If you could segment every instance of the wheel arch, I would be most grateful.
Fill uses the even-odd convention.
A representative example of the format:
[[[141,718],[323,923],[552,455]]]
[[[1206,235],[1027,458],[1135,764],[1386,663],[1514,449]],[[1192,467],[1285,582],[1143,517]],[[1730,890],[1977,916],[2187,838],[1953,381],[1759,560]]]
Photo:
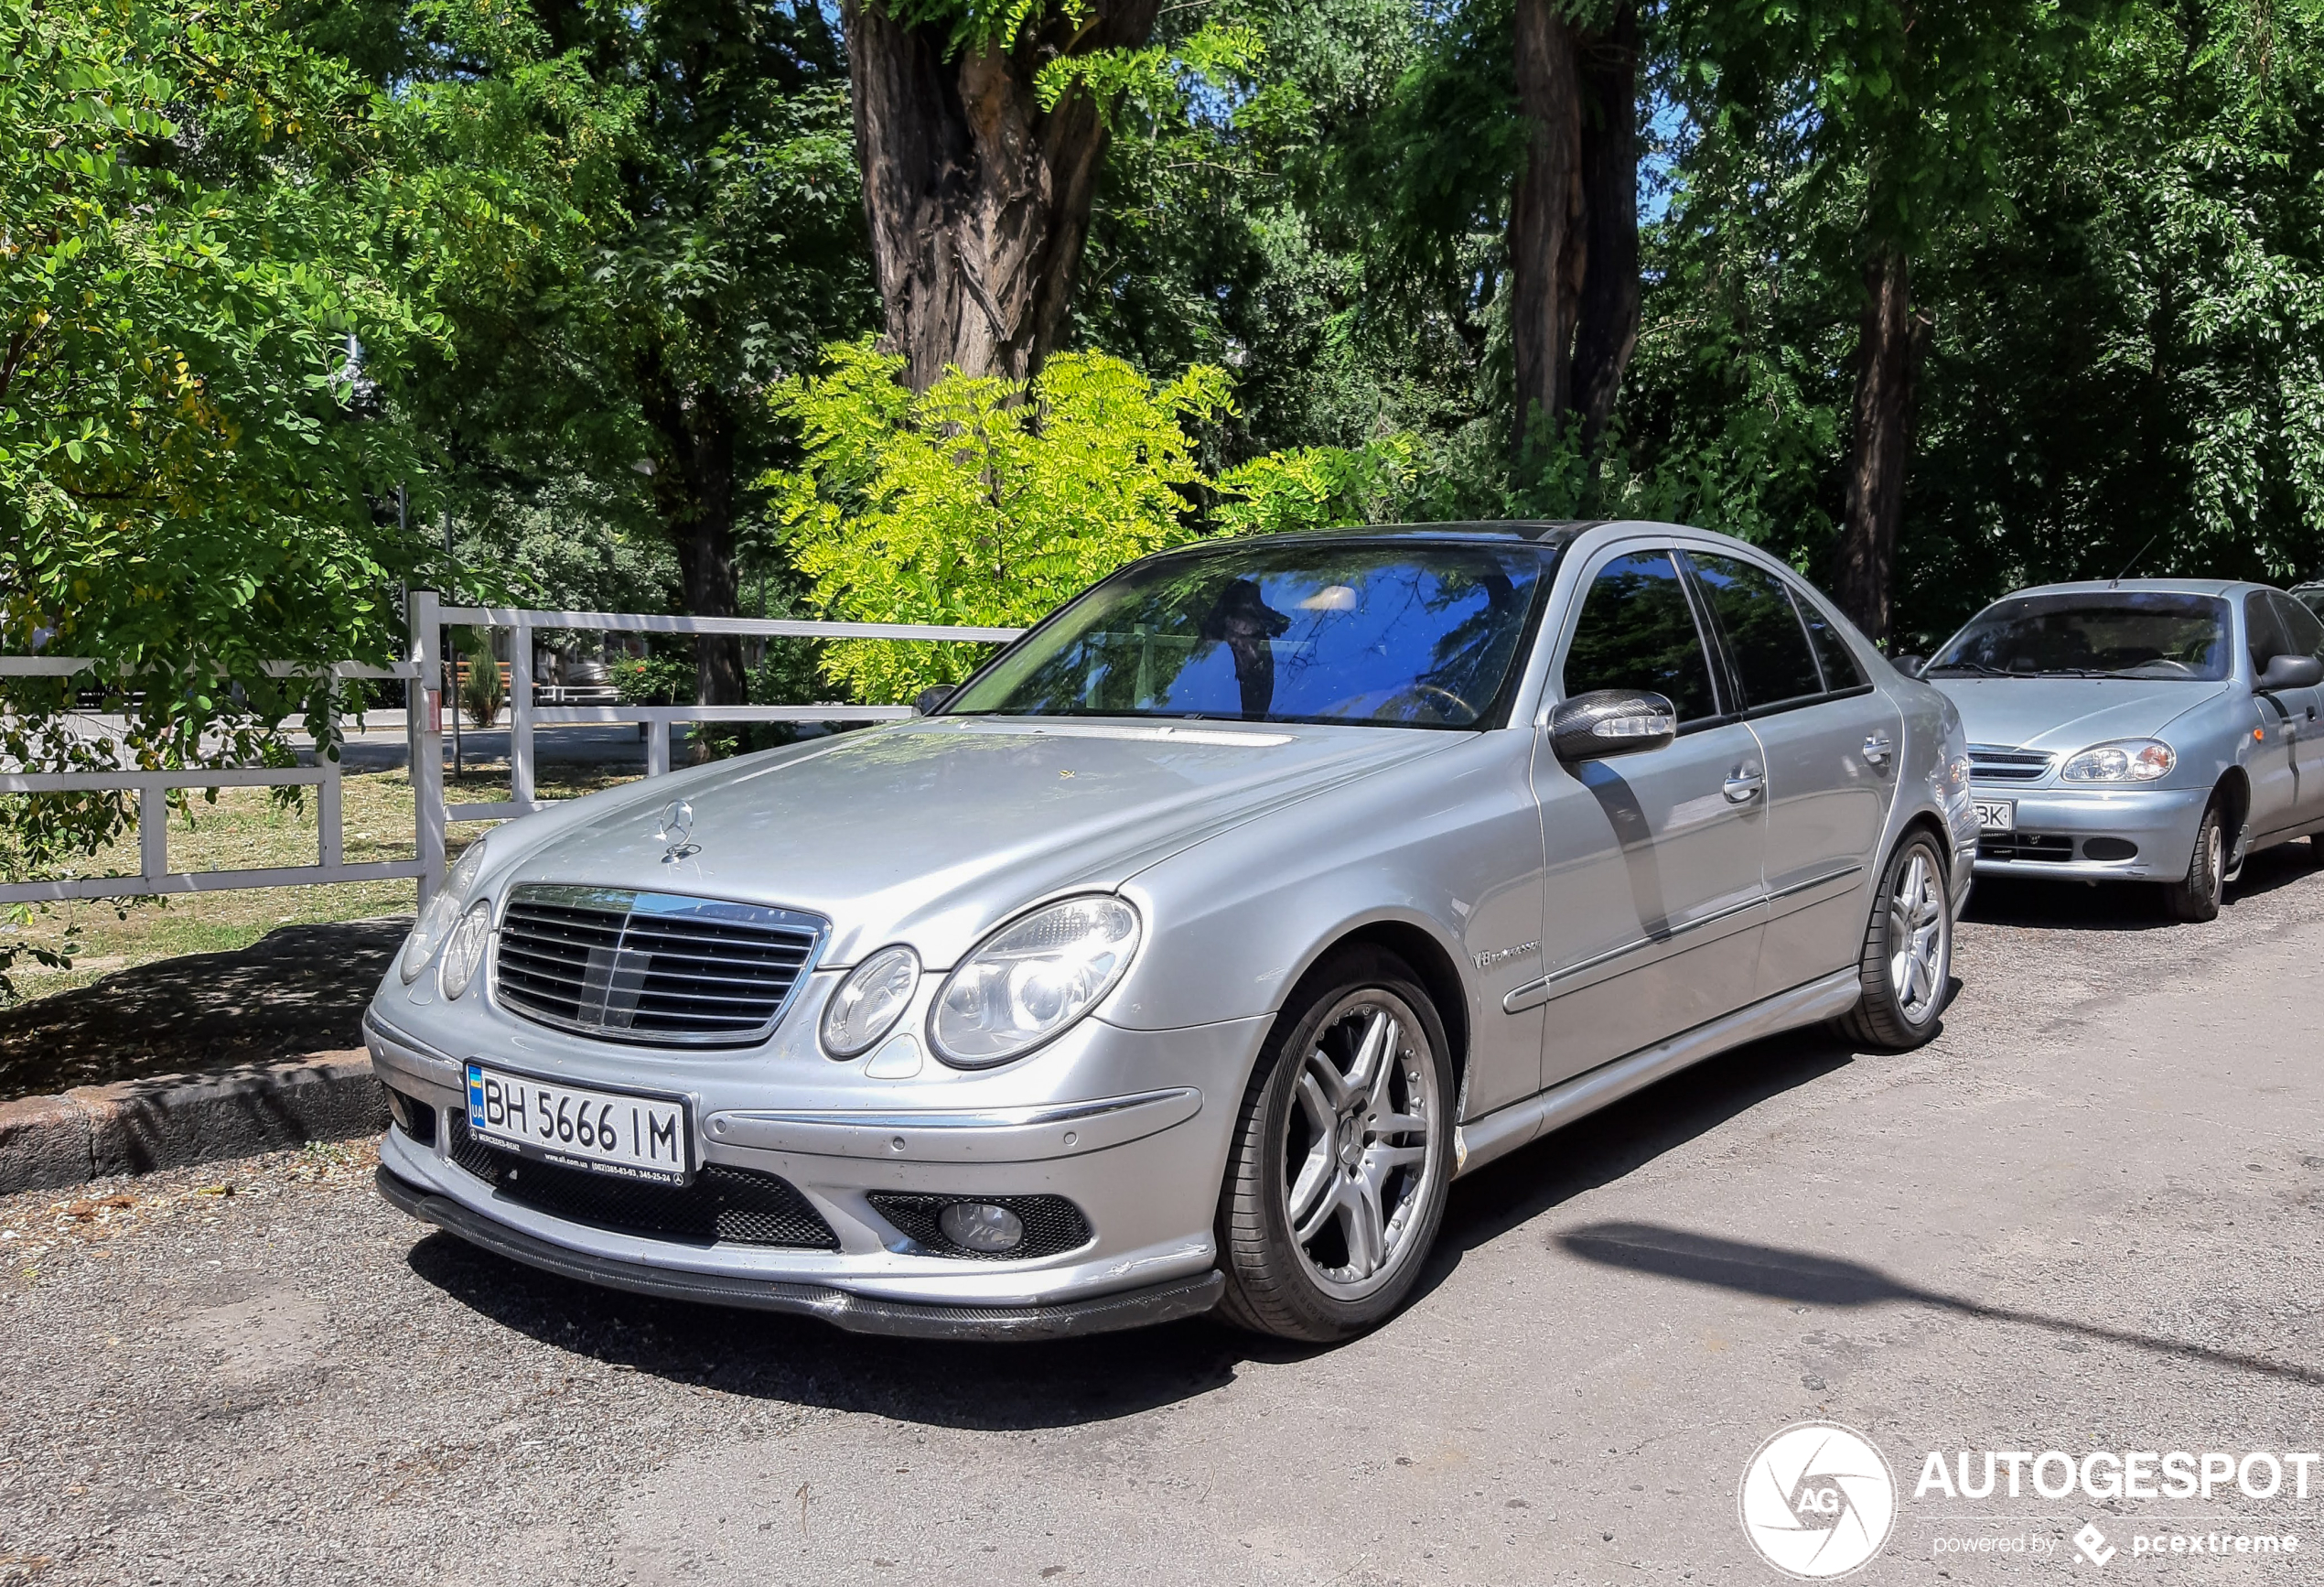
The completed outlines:
[[[1410,967],[1433,1003],[1444,1026],[1456,1078],[1457,1109],[1465,1097],[1471,1057],[1471,1011],[1468,988],[1452,953],[1436,934],[1415,922],[1390,916],[1350,925],[1322,943],[1294,977],[1286,977],[1287,990],[1274,1013],[1278,1020],[1291,1007],[1298,991],[1317,967],[1350,947],[1374,946],[1393,954]]]

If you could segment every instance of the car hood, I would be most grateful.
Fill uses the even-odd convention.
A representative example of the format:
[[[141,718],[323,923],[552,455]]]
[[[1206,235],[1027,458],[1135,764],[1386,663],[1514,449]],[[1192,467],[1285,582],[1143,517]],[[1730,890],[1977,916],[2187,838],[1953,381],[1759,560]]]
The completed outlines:
[[[931,969],[949,966],[997,923],[1028,903],[1073,889],[1112,889],[1144,868],[1232,824],[1448,747],[1456,734],[1363,727],[1228,727],[1048,719],[938,718],[882,728],[626,786],[516,825],[483,879],[497,891],[513,882],[549,881],[640,889],[780,905],[827,916],[834,929],[821,962],[842,966],[891,940],[910,943]],[[692,805],[687,850],[667,860],[660,813],[679,797]]]
[[[1927,680],[1957,704],[1970,744],[2072,753],[2107,740],[2155,736],[2184,713],[2224,695],[2231,686],[2215,682],[2086,678],[1942,678]]]

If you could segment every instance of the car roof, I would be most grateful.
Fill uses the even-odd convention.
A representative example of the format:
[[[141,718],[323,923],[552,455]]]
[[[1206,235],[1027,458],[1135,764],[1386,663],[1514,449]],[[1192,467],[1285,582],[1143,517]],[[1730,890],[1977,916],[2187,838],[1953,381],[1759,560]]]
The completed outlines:
[[[2168,593],[2223,597],[2239,592],[2273,588],[2252,581],[2232,579],[2181,578],[2146,578],[2114,580],[2090,580],[2051,583],[2016,588],[2001,599],[2012,599],[2028,596],[2079,593],[2101,593],[2117,591]]]

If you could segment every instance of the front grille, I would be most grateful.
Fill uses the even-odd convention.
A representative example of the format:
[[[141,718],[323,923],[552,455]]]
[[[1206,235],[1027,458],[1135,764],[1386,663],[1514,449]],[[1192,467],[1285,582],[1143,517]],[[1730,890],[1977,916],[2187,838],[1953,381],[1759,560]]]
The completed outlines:
[[[2052,757],[2049,754],[1972,744],[1968,749],[1973,782],[2036,782],[2048,774]]]
[[[2019,833],[2011,835],[1996,835],[1980,837],[1977,858],[1991,860],[2016,860],[2066,863],[2073,858],[2073,840],[2070,836]]]
[[[839,1241],[828,1224],[799,1191],[777,1175],[725,1164],[706,1164],[683,1187],[641,1182],[528,1159],[487,1146],[471,1134],[465,1110],[449,1109],[449,1156],[457,1166],[493,1187],[498,1197],[563,1220],[608,1230],[697,1246],[726,1244],[837,1249]]]
[[[823,939],[827,925],[820,917],[763,906],[624,890],[528,883],[514,890],[502,917],[495,952],[494,991],[502,1007],[536,1022],[613,1039],[692,1045],[742,1044],[770,1033]]]
[[[971,1196],[875,1193],[866,1197],[871,1205],[903,1235],[926,1250],[945,1256],[1012,1260],[1045,1257],[1077,1248],[1093,1236],[1083,1212],[1071,1200],[1054,1194]],[[1005,1252],[980,1252],[955,1244],[943,1234],[939,1220],[944,1206],[964,1201],[998,1204],[1016,1214],[1024,1225],[1024,1238],[1017,1247]]]

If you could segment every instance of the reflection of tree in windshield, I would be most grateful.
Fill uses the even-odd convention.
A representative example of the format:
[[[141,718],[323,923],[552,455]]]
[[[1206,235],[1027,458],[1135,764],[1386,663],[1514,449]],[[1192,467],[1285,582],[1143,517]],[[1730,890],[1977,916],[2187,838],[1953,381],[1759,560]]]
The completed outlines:
[[[2213,597],[2159,591],[2109,591],[2022,597],[2006,600],[1980,614],[1924,669],[1924,675],[2123,675],[2216,681],[2228,675],[2227,603]]]
[[[1506,683],[1546,560],[1535,548],[1451,545],[1221,547],[1167,558],[1098,587],[963,693],[951,710],[1040,715],[1128,715],[1470,726],[1489,712]]]
[[[1275,684],[1275,661],[1272,641],[1291,627],[1291,619],[1267,606],[1260,587],[1248,579],[1237,578],[1229,583],[1202,621],[1200,632],[1205,641],[1224,643],[1232,653],[1240,690],[1243,716],[1264,718],[1272,706]]]

